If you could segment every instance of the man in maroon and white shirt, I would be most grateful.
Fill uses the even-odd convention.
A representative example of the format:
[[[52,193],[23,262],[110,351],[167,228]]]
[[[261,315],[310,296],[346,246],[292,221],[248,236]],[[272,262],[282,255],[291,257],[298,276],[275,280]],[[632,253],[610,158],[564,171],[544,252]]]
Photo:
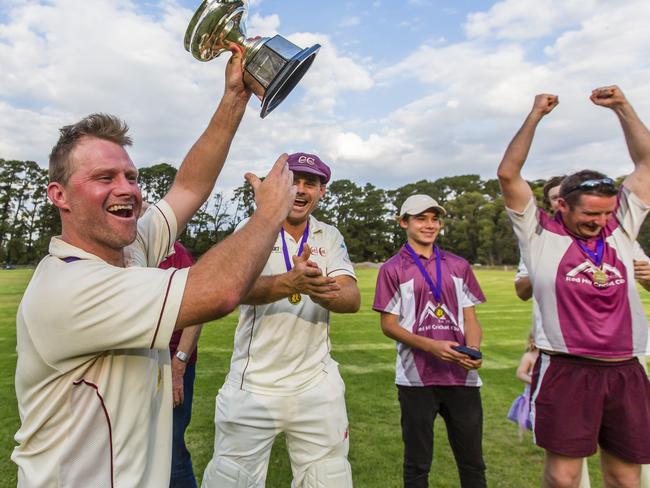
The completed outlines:
[[[612,180],[599,173],[587,170],[567,176],[561,183],[559,209],[553,219],[536,207],[532,191],[521,174],[537,125],[558,103],[557,95],[536,95],[533,109],[507,149],[498,171],[498,175],[504,198],[532,284],[542,319],[535,331],[535,342],[541,353],[533,375],[531,410],[535,442],[546,450],[544,486],[577,486],[582,468],[581,458],[592,455],[600,444],[602,470],[606,486],[639,486],[640,464],[650,462],[650,385],[641,365],[634,355],[645,354],[648,326],[634,283],[633,245],[650,205],[650,134],[617,86],[594,89],[590,98],[595,104],[612,109],[619,118],[635,168],[618,192]]]
[[[400,210],[399,223],[406,233],[407,241],[400,251],[382,265],[378,276],[373,309],[381,313],[381,327],[385,335],[397,341],[396,381],[401,411],[402,434],[405,447],[404,451],[403,476],[405,488],[427,488],[433,452],[433,424],[438,413],[442,416],[447,426],[448,435],[458,466],[461,487],[486,487],[485,468],[482,453],[482,408],[479,387],[481,383],[477,370],[481,365],[481,359],[473,359],[453,348],[459,346],[467,346],[478,351],[482,333],[474,307],[486,300],[467,260],[438,248],[435,241],[442,227],[442,218],[446,212],[435,200],[426,195],[412,195],[405,201]]]

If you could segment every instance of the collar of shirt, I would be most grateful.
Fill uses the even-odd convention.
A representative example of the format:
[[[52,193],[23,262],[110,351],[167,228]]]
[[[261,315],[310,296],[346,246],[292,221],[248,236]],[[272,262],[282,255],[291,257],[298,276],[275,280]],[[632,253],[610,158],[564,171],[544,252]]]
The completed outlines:
[[[309,225],[310,229],[309,232],[308,241],[313,238],[316,233],[322,234],[323,230],[323,224],[316,219],[313,215],[310,215],[309,220]],[[285,232],[285,238],[293,240],[294,242],[298,242],[287,232]]]
[[[407,258],[411,262],[414,260],[405,245],[400,248],[399,254],[403,257]],[[427,258],[424,256],[418,253],[419,256],[425,258],[427,262],[435,261],[435,254],[432,250],[431,256]],[[438,246],[439,251],[441,260],[446,260],[446,253],[443,249]]]
[[[75,258],[92,260],[103,261],[101,258],[93,254],[87,252],[73,245],[66,242],[59,236],[55,236],[51,238],[48,250],[51,256],[61,259],[68,257],[75,257]]]

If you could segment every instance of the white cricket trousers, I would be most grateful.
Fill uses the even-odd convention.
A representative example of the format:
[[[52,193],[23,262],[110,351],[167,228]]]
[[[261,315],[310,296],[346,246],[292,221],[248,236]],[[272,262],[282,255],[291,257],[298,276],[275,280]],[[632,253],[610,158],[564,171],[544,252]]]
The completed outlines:
[[[276,396],[257,394],[239,389],[227,383],[221,388],[216,398],[215,423],[215,439],[213,459],[206,469],[219,457],[227,458],[245,469],[254,480],[254,486],[264,487],[272,445],[279,432],[284,432],[292,469],[294,487],[301,488],[305,474],[311,465],[325,460],[339,458],[347,459],[349,447],[348,422],[344,396],[345,385],[336,367],[330,367],[324,379],[311,388],[293,396]]]

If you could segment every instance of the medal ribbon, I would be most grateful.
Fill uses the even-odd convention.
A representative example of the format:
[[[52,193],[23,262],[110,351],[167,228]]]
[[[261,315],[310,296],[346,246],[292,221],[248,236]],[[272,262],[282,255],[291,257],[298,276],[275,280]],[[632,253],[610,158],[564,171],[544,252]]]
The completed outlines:
[[[596,243],[596,252],[591,251],[585,244],[576,238],[577,243],[586,254],[591,258],[594,263],[596,267],[600,268],[602,264],[604,251],[604,240],[601,236]]]
[[[439,251],[436,245],[433,246],[436,262],[436,283],[434,283],[431,277],[421,261],[420,258],[408,242],[404,245],[414,260],[417,267],[427,283],[437,302],[440,305],[442,296],[442,285],[441,260]]]
[[[283,253],[287,271],[290,271],[292,268],[291,260],[289,254],[288,249],[285,238],[285,233],[283,227],[281,230],[281,237],[282,241]],[[300,256],[302,255],[304,245],[307,241],[309,233],[309,223],[308,221],[299,245],[299,247],[297,255]]]

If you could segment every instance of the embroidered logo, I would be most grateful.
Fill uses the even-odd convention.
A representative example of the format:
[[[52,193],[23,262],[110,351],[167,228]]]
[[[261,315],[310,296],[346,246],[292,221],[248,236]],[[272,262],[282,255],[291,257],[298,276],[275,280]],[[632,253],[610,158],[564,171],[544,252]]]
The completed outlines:
[[[444,303],[439,306],[435,305],[428,300],[427,303],[419,318],[417,329],[418,332],[430,330],[449,330],[460,331],[460,330],[454,316]],[[440,315],[439,310],[442,310],[444,313]]]
[[[315,164],[315,159],[312,157],[301,155],[298,159],[298,163],[302,164],[306,164],[312,166],[316,165]]]
[[[607,263],[603,263],[602,268],[598,268],[590,260],[586,260],[566,273],[566,281],[578,283],[589,284],[599,287],[606,287],[625,283],[625,279],[617,268]],[[598,279],[600,274],[606,278],[601,283]]]
[[[319,255],[323,257],[327,256],[326,255],[326,251],[323,247],[315,248],[317,247],[312,247],[311,250],[311,254],[314,255]]]

